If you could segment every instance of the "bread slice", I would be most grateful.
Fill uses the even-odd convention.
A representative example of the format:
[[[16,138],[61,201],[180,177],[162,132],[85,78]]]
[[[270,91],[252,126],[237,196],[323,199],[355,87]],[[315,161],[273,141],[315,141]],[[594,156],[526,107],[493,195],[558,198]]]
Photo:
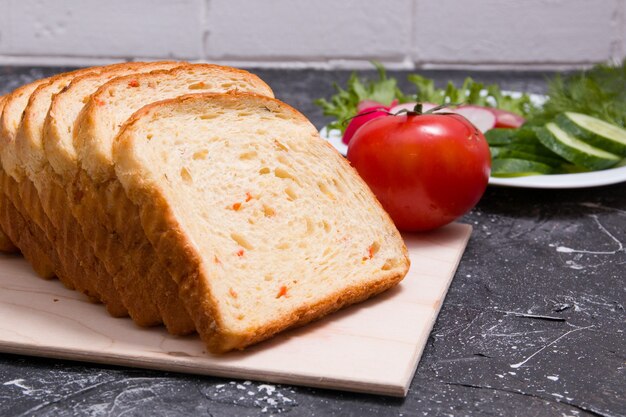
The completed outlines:
[[[55,275],[69,288],[81,291],[94,301],[102,301],[101,295],[88,277],[97,274],[98,270],[87,266],[83,258],[77,258],[70,252],[66,241],[62,240],[58,230],[46,215],[37,192],[32,183],[26,175],[17,151],[17,135],[24,111],[32,92],[52,81],[55,77],[37,81],[19,88],[8,96],[2,117],[2,135],[3,139],[1,151],[3,163],[7,168],[11,178],[4,181],[4,191],[26,223],[36,225],[37,229],[31,226],[33,241],[39,241],[41,246],[47,248]],[[110,313],[116,316],[126,316],[126,308],[117,300],[111,300],[106,304]]]
[[[19,184],[32,194],[31,204],[27,204],[29,214],[38,213],[42,217],[33,219],[39,225],[51,224],[56,237],[55,243],[65,263],[77,262],[76,268],[70,277],[76,290],[89,295],[103,302],[111,315],[115,317],[126,317],[128,312],[114,286],[113,280],[103,264],[95,255],[91,247],[85,244],[85,238],[70,211],[58,209],[68,205],[65,198],[60,201],[52,196],[66,196],[64,190],[58,182],[53,181],[54,176],[45,169],[45,155],[42,142],[43,126],[53,95],[57,94],[69,84],[76,77],[92,73],[98,73],[104,68],[97,67],[83,69],[54,76],[48,82],[37,87],[30,97],[16,134],[15,145],[18,163],[25,175]],[[123,67],[127,64],[117,64],[106,68]],[[43,210],[36,210],[34,206],[41,206]]]
[[[129,64],[127,68],[117,68],[75,78],[67,88],[53,98],[44,126],[44,134],[43,138],[45,154],[51,168],[47,175],[57,181],[60,189],[66,189],[63,193],[70,209],[89,244],[112,276],[114,285],[130,315],[138,325],[147,326],[164,323],[172,334],[187,334],[195,330],[193,323],[185,309],[176,296],[175,284],[171,283],[172,288],[157,292],[159,276],[168,272],[156,260],[142,259],[144,263],[140,265],[133,263],[138,258],[132,257],[132,250],[144,250],[140,247],[130,248],[124,247],[111,224],[98,221],[109,202],[101,200],[90,206],[90,210],[85,210],[85,205],[89,198],[74,188],[73,184],[77,181],[80,167],[73,144],[73,133],[75,121],[80,111],[91,95],[102,84],[116,77],[158,70],[174,68],[183,64],[176,62],[159,62],[155,63]],[[132,224],[132,217],[124,219]],[[54,195],[49,200],[61,197]]]
[[[320,139],[316,129],[304,116],[278,100],[247,93],[190,95],[146,106],[129,119],[114,143],[113,154],[117,175],[130,199],[140,207],[142,226],[157,252],[179,284],[181,296],[190,306],[197,330],[211,352],[223,352],[255,343],[291,326],[303,324],[350,304],[361,301],[398,283],[408,271],[409,262],[406,249],[400,235],[367,186],[343,158],[326,142]]]
[[[150,280],[134,282],[145,285],[139,292],[146,294],[154,294],[161,314],[171,332],[180,334],[182,330],[177,330],[176,321],[188,316],[180,312],[181,304],[178,298],[176,285],[165,268],[156,259],[154,253],[138,221],[138,212],[126,197],[120,184],[115,179],[110,156],[112,140],[120,125],[136,110],[144,105],[159,99],[175,96],[198,90],[217,89],[224,91],[228,88],[252,88],[256,91],[271,94],[271,89],[259,79],[248,72],[204,64],[196,64],[176,68],[170,71],[159,71],[148,74],[132,74],[109,82],[90,98],[81,113],[88,117],[80,116],[75,123],[76,129],[74,143],[84,145],[77,147],[78,151],[93,148],[108,154],[108,162],[101,157],[97,165],[110,174],[95,181],[81,170],[75,185],[74,193],[81,196],[77,217],[92,222],[109,225],[108,231],[118,236],[133,267],[137,270],[150,270]],[[187,323],[189,329],[194,329],[190,319]],[[137,298],[130,291],[129,297]],[[129,221],[136,217],[137,221]]]
[[[134,298],[136,293],[153,294],[161,314],[171,331],[180,333],[173,324],[183,316],[179,310],[181,306],[177,287],[166,268],[157,260],[152,247],[146,237],[139,220],[139,212],[135,205],[127,198],[121,185],[115,176],[111,154],[113,140],[123,122],[137,110],[152,102],[197,91],[223,92],[235,89],[273,96],[272,90],[260,79],[247,71],[207,64],[188,64],[173,69],[141,74],[134,74],[114,79],[100,87],[89,99],[75,122],[74,141],[80,164],[84,169],[79,171],[78,179],[74,181],[74,193],[81,196],[81,203],[77,208],[77,216],[81,222],[95,222],[109,226],[108,231],[118,237],[135,271],[152,270],[150,281],[135,281],[144,286],[128,293],[127,298]],[[195,329],[193,322],[189,320],[189,329]]]
[[[21,251],[26,260],[29,262],[36,274],[45,279],[50,279],[55,277],[55,267],[50,256],[54,251],[49,241],[41,241],[40,238],[43,232],[23,217],[4,193],[0,197],[0,225],[6,233],[9,238]],[[8,181],[13,181],[2,169],[0,175],[0,187],[5,187]]]
[[[7,234],[0,227],[0,252],[7,253],[12,253],[20,251],[13,243]],[[2,114],[6,97],[4,96],[0,96],[0,114]],[[2,211],[2,205],[4,200],[2,192],[0,190],[0,214]]]
[[[257,76],[247,71],[230,67],[208,64],[188,64],[169,70],[155,71],[145,74],[135,74],[117,78],[101,86],[88,100],[75,123],[74,144],[82,167],[97,183],[115,178],[112,157],[112,143],[121,126],[131,115],[142,107],[157,101],[194,93],[222,93],[231,90],[250,92],[274,98],[273,90]]]
[[[69,288],[74,288],[73,284],[63,269],[53,241],[47,238],[45,231],[31,222],[29,216],[25,214],[21,199],[21,191],[17,181],[22,178],[21,171],[17,162],[14,143],[15,134],[25,106],[31,93],[40,85],[46,83],[50,79],[44,79],[19,87],[6,97],[0,117],[0,158],[2,162],[1,183],[6,209],[2,212],[8,216],[0,220],[3,229],[7,231],[11,240],[17,243],[22,253],[33,265],[34,270],[45,279],[56,275]],[[31,238],[25,239],[20,239],[20,233],[28,234]],[[45,257],[34,256],[30,252],[37,253],[45,252]],[[17,228],[10,223],[22,219]],[[27,226],[29,230],[20,230],[21,226]]]

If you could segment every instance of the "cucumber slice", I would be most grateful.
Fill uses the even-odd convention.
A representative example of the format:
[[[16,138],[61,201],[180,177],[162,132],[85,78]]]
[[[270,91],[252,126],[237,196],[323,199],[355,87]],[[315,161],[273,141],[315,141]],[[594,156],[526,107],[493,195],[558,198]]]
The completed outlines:
[[[626,130],[618,126],[590,116],[583,114],[571,112],[567,112],[557,116],[555,120],[559,127],[567,132],[596,147],[621,156],[626,156]]]
[[[617,155],[605,151],[590,145],[584,142],[561,129],[556,123],[547,123],[544,128],[536,128],[537,136],[541,143],[570,162],[592,170],[599,170],[611,167],[619,162],[621,158]]]
[[[494,177],[514,177],[549,174],[554,172],[553,168],[543,163],[521,159],[513,158],[503,158],[501,159],[494,159],[492,162],[492,166],[491,175]]]
[[[537,141],[537,143],[513,143],[505,147],[508,149],[542,156],[555,158],[562,159],[559,155],[555,153]]]
[[[498,158],[505,159],[511,158],[516,159],[539,162],[550,166],[556,168],[561,166],[566,161],[559,156],[554,154],[554,156],[546,156],[531,152],[527,152],[514,149],[507,147],[502,147],[499,149],[497,149],[495,153],[492,150],[492,158],[494,159]]]
[[[515,143],[524,144],[537,144],[538,142],[535,133],[532,128],[526,127],[522,127],[518,129],[502,128],[489,129],[485,134],[485,138],[490,146],[501,146]]]
[[[490,146],[497,146],[506,145],[512,142],[515,135],[515,130],[506,128],[495,128],[487,131],[484,135],[487,141]]]

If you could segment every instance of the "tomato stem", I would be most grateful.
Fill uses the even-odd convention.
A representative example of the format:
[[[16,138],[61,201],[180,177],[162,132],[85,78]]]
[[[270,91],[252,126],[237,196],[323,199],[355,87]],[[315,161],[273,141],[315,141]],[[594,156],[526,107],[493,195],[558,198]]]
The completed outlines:
[[[407,112],[407,115],[415,116],[416,115],[421,115],[423,112],[423,107],[422,103],[417,102],[412,111]]]
[[[345,125],[346,124],[353,119],[372,114],[378,112],[383,112],[389,114],[387,115],[391,115],[391,113],[384,107],[376,107],[378,108],[373,108],[370,110],[366,112],[359,113],[356,115],[343,120],[343,121],[340,122]]]

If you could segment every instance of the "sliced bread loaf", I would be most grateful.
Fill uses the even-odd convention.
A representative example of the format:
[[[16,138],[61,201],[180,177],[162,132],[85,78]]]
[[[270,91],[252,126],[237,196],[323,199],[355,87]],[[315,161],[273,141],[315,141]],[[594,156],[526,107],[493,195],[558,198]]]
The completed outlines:
[[[66,272],[54,243],[54,237],[50,238],[51,229],[46,230],[33,223],[22,201],[23,197],[30,198],[31,196],[26,188],[20,186],[19,182],[23,177],[23,172],[18,162],[15,146],[15,134],[22,116],[24,108],[32,92],[40,85],[47,83],[50,79],[42,79],[20,87],[15,90],[6,97],[0,118],[0,159],[2,163],[2,192],[7,201],[7,210],[16,210],[13,216],[2,219],[3,228],[8,231],[12,219],[22,218],[23,220],[20,224],[29,226],[29,231],[22,231],[29,234],[29,239],[18,239],[19,230],[14,229],[10,237],[18,246],[26,258],[35,262],[34,269],[41,275],[46,278],[56,275],[69,288],[74,288],[73,282]],[[35,252],[45,252],[47,260],[43,258],[39,260],[34,256],[30,255],[31,250]],[[30,248],[30,244],[38,246],[38,248]]]
[[[326,142],[320,139],[314,126],[297,111],[275,99],[246,93],[189,95],[148,105],[131,117],[115,141],[113,151],[116,173],[130,199],[140,207],[142,225],[153,246],[178,283],[181,296],[189,305],[199,333],[211,352],[223,352],[258,342],[288,327],[305,323],[350,304],[361,301],[398,283],[408,271],[409,261],[401,236],[366,185],[344,159]]]
[[[77,208],[77,217],[107,225],[109,232],[118,236],[131,265],[137,271],[149,271],[150,280],[135,281],[145,287],[134,291],[146,294],[153,293],[160,311],[170,332],[180,333],[174,321],[184,316],[178,311],[180,304],[177,287],[164,266],[156,260],[155,254],[140,225],[138,210],[126,196],[114,173],[111,157],[112,141],[120,126],[129,116],[144,105],[165,98],[175,97],[192,91],[225,91],[232,89],[248,90],[265,94],[272,94],[271,89],[257,77],[246,71],[206,64],[191,64],[172,69],[140,74],[133,74],[111,80],[90,97],[75,123],[74,142],[79,158],[79,164],[83,167],[74,183],[74,194],[81,196],[81,203]],[[129,291],[128,298],[135,298],[134,294]],[[195,328],[190,320],[190,328]]]
[[[29,262],[36,274],[45,279],[55,278],[55,266],[53,260],[50,255],[54,253],[54,249],[49,241],[41,241],[40,238],[43,233],[38,227],[30,222],[22,216],[20,211],[15,207],[10,199],[3,193],[0,197],[0,225],[6,233],[9,238],[21,251],[25,259]],[[11,184],[12,178],[2,171],[0,173],[0,187],[15,186],[15,184]]]
[[[0,229],[0,252],[9,253],[13,253],[19,251],[19,250],[13,243],[9,237],[4,231],[5,230]],[[0,113],[1,115],[4,107],[5,100],[5,96],[0,96]],[[0,214],[2,211],[1,205],[3,204],[4,199],[2,191],[0,191]]]
[[[74,183],[74,194],[82,196],[77,211],[78,218],[107,225],[109,231],[117,235],[133,268],[139,271],[150,271],[151,280],[135,281],[144,286],[128,292],[127,298],[133,298],[138,291],[144,294],[154,293],[161,313],[171,332],[181,333],[173,323],[175,319],[183,317],[178,310],[180,303],[177,286],[164,266],[156,260],[155,254],[141,226],[137,207],[128,199],[115,175],[111,156],[113,139],[126,119],[143,106],[162,99],[171,98],[197,91],[223,92],[234,89],[268,95],[274,95],[268,85],[249,72],[227,67],[205,64],[189,64],[169,70],[156,71],[142,74],[133,74],[111,80],[98,89],[88,100],[75,123],[74,142],[82,169]],[[190,328],[195,328],[190,320]]]
[[[182,64],[173,62],[159,62],[155,63],[133,63],[124,68],[104,69],[96,74],[90,74],[75,78],[66,89],[53,98],[44,126],[43,142],[47,160],[50,166],[49,173],[64,191],[64,197],[83,234],[99,259],[104,262],[108,271],[113,277],[113,283],[130,315],[136,323],[143,326],[156,325],[164,322],[170,332],[177,334],[186,334],[194,331],[194,325],[187,312],[176,295],[175,283],[170,279],[172,289],[161,289],[159,276],[167,273],[166,269],[154,259],[132,257],[132,250],[145,250],[140,247],[129,248],[122,245],[119,236],[108,222],[99,222],[104,217],[99,214],[105,211],[108,201],[100,200],[86,208],[86,202],[91,199],[74,186],[79,180],[78,174],[81,170],[73,142],[73,134],[76,118],[91,94],[97,90],[99,86],[116,77],[156,70],[171,69]],[[145,268],[134,263],[135,259],[143,259]],[[126,216],[125,221],[132,223],[132,218]],[[57,194],[49,199],[61,199]]]
[[[17,158],[25,174],[21,182],[24,187],[29,187],[37,197],[32,199],[30,206],[41,205],[46,218],[34,219],[37,224],[51,223],[55,230],[57,247],[66,262],[78,261],[78,265],[71,279],[76,289],[103,302],[110,314],[116,317],[128,316],[128,312],[114,286],[113,280],[103,264],[95,255],[92,248],[85,243],[85,238],[70,210],[59,209],[68,205],[65,198],[59,201],[59,197],[66,197],[66,193],[59,182],[54,181],[55,175],[46,169],[45,154],[42,141],[43,126],[53,96],[61,91],[76,77],[92,73],[99,73],[103,67],[94,67],[62,74],[51,78],[49,82],[39,86],[31,95],[16,134],[15,143]],[[126,64],[118,64],[104,68],[122,67]],[[31,207],[30,213],[37,211]]]

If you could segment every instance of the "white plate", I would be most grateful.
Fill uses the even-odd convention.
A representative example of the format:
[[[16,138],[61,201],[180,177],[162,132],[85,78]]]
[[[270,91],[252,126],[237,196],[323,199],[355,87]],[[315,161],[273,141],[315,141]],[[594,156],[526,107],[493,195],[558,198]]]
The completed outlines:
[[[540,175],[510,178],[502,178],[490,177],[489,181],[489,185],[528,188],[559,189],[593,187],[614,184],[626,181],[626,166],[622,167],[598,171],[584,173],[568,174]]]
[[[490,177],[489,182],[490,185],[512,187],[546,189],[560,189],[594,187],[614,184],[626,181],[626,166],[622,167],[585,173],[526,176],[524,177],[502,178]],[[335,129],[329,131],[326,126],[320,130],[320,136],[324,139],[328,140],[343,156],[346,156],[348,147],[342,141],[342,136],[340,131]],[[545,101],[546,97],[541,95],[534,94],[530,94],[530,97],[533,102],[540,105]],[[505,92],[509,94],[517,95],[522,93],[516,92]]]

